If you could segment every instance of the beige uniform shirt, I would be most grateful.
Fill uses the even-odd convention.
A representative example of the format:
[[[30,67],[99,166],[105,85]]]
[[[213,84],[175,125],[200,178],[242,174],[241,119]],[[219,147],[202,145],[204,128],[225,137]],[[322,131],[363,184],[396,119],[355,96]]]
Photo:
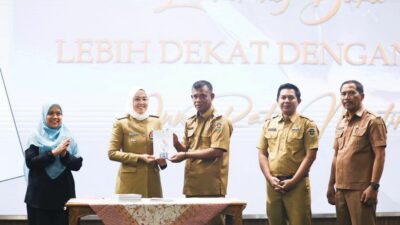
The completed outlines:
[[[315,123],[311,120],[297,113],[285,122],[282,115],[279,115],[266,121],[263,127],[257,148],[268,152],[268,157],[269,167],[272,176],[289,176],[294,175],[305,157],[307,151],[311,149],[318,149],[318,138],[319,132]]]
[[[183,144],[189,152],[210,148],[215,148],[222,149],[224,152],[222,157],[203,159],[187,159],[185,167],[185,176],[183,193],[187,196],[226,195],[228,175],[229,151],[230,139],[233,129],[231,123],[222,116],[215,113],[212,106],[203,116],[197,115],[192,116],[186,121],[185,128],[185,132]]]
[[[386,146],[387,132],[386,126],[382,118],[378,115],[376,115],[363,108],[362,108],[351,118],[349,118],[347,112],[339,122],[336,130],[334,146],[334,150],[337,151],[336,166],[336,188],[342,189],[363,190],[370,185],[374,160],[374,152],[372,148],[374,146]]]
[[[121,162],[121,165],[118,172],[116,184],[116,193],[120,194],[127,193],[136,193],[141,194],[145,197],[162,197],[162,193],[159,172],[158,164],[149,164],[138,160],[140,154],[153,154],[152,130],[160,130],[162,126],[159,119],[153,116],[141,121],[135,119],[129,115],[127,115],[117,119],[113,126],[108,153],[110,160]]]

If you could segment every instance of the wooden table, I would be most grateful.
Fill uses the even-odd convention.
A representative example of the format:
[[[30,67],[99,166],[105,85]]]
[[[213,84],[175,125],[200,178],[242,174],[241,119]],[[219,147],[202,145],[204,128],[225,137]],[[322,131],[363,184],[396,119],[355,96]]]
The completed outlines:
[[[199,202],[196,201],[196,199],[188,198],[184,198],[182,199],[170,199],[166,204],[171,205],[178,204],[182,204],[183,201],[185,205],[186,204],[208,204],[212,204],[218,202],[224,203],[228,206],[220,213],[226,216],[226,225],[242,225],[242,210],[246,207],[246,203],[242,201],[236,199],[222,198],[198,198]],[[66,204],[69,210],[69,225],[80,225],[80,218],[88,215],[96,215],[90,205],[94,202],[101,202],[106,204],[110,201],[102,199],[70,199]],[[149,202],[144,199],[134,203],[135,205],[146,206]],[[160,199],[159,204],[165,204],[162,199]],[[119,204],[115,201],[111,201],[110,204]],[[121,204],[130,204],[125,202],[121,202]],[[151,203],[154,204],[154,202]]]

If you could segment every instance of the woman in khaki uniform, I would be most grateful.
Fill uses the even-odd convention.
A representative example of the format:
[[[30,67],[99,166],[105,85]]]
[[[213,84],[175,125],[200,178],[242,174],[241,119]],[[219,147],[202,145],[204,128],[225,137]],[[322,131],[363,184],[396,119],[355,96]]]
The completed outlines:
[[[162,197],[162,191],[159,173],[159,168],[163,169],[167,167],[165,159],[156,159],[153,155],[152,131],[162,129],[162,124],[158,118],[147,113],[148,103],[148,96],[143,88],[134,88],[130,93],[127,103],[127,114],[121,117],[117,118],[113,126],[108,154],[110,160],[121,162],[117,177],[116,186],[116,194],[122,194],[133,193],[140,194],[144,197]]]

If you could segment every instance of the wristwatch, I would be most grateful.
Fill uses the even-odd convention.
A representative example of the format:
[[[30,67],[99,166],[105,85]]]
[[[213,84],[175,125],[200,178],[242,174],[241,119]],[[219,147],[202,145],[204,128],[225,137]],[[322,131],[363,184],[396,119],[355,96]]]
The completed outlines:
[[[378,190],[380,186],[380,184],[379,183],[371,182],[370,185],[371,186],[373,190],[378,191]]]

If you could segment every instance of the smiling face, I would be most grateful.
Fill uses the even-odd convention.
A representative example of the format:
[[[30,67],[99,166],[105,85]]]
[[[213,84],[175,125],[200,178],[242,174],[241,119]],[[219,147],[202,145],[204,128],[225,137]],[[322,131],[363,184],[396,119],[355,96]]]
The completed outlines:
[[[60,107],[56,105],[53,105],[49,110],[46,117],[46,121],[47,125],[51,128],[56,128],[60,126],[61,126],[62,122],[62,118],[63,118],[62,112]]]
[[[298,104],[300,103],[297,97],[296,98],[295,90],[293,89],[282,89],[279,94],[278,100],[278,104],[284,116],[292,116],[296,111]]]
[[[140,90],[138,91],[137,91],[133,98],[133,108],[136,113],[141,114],[145,113],[147,111],[148,105],[148,97],[144,90]]]

